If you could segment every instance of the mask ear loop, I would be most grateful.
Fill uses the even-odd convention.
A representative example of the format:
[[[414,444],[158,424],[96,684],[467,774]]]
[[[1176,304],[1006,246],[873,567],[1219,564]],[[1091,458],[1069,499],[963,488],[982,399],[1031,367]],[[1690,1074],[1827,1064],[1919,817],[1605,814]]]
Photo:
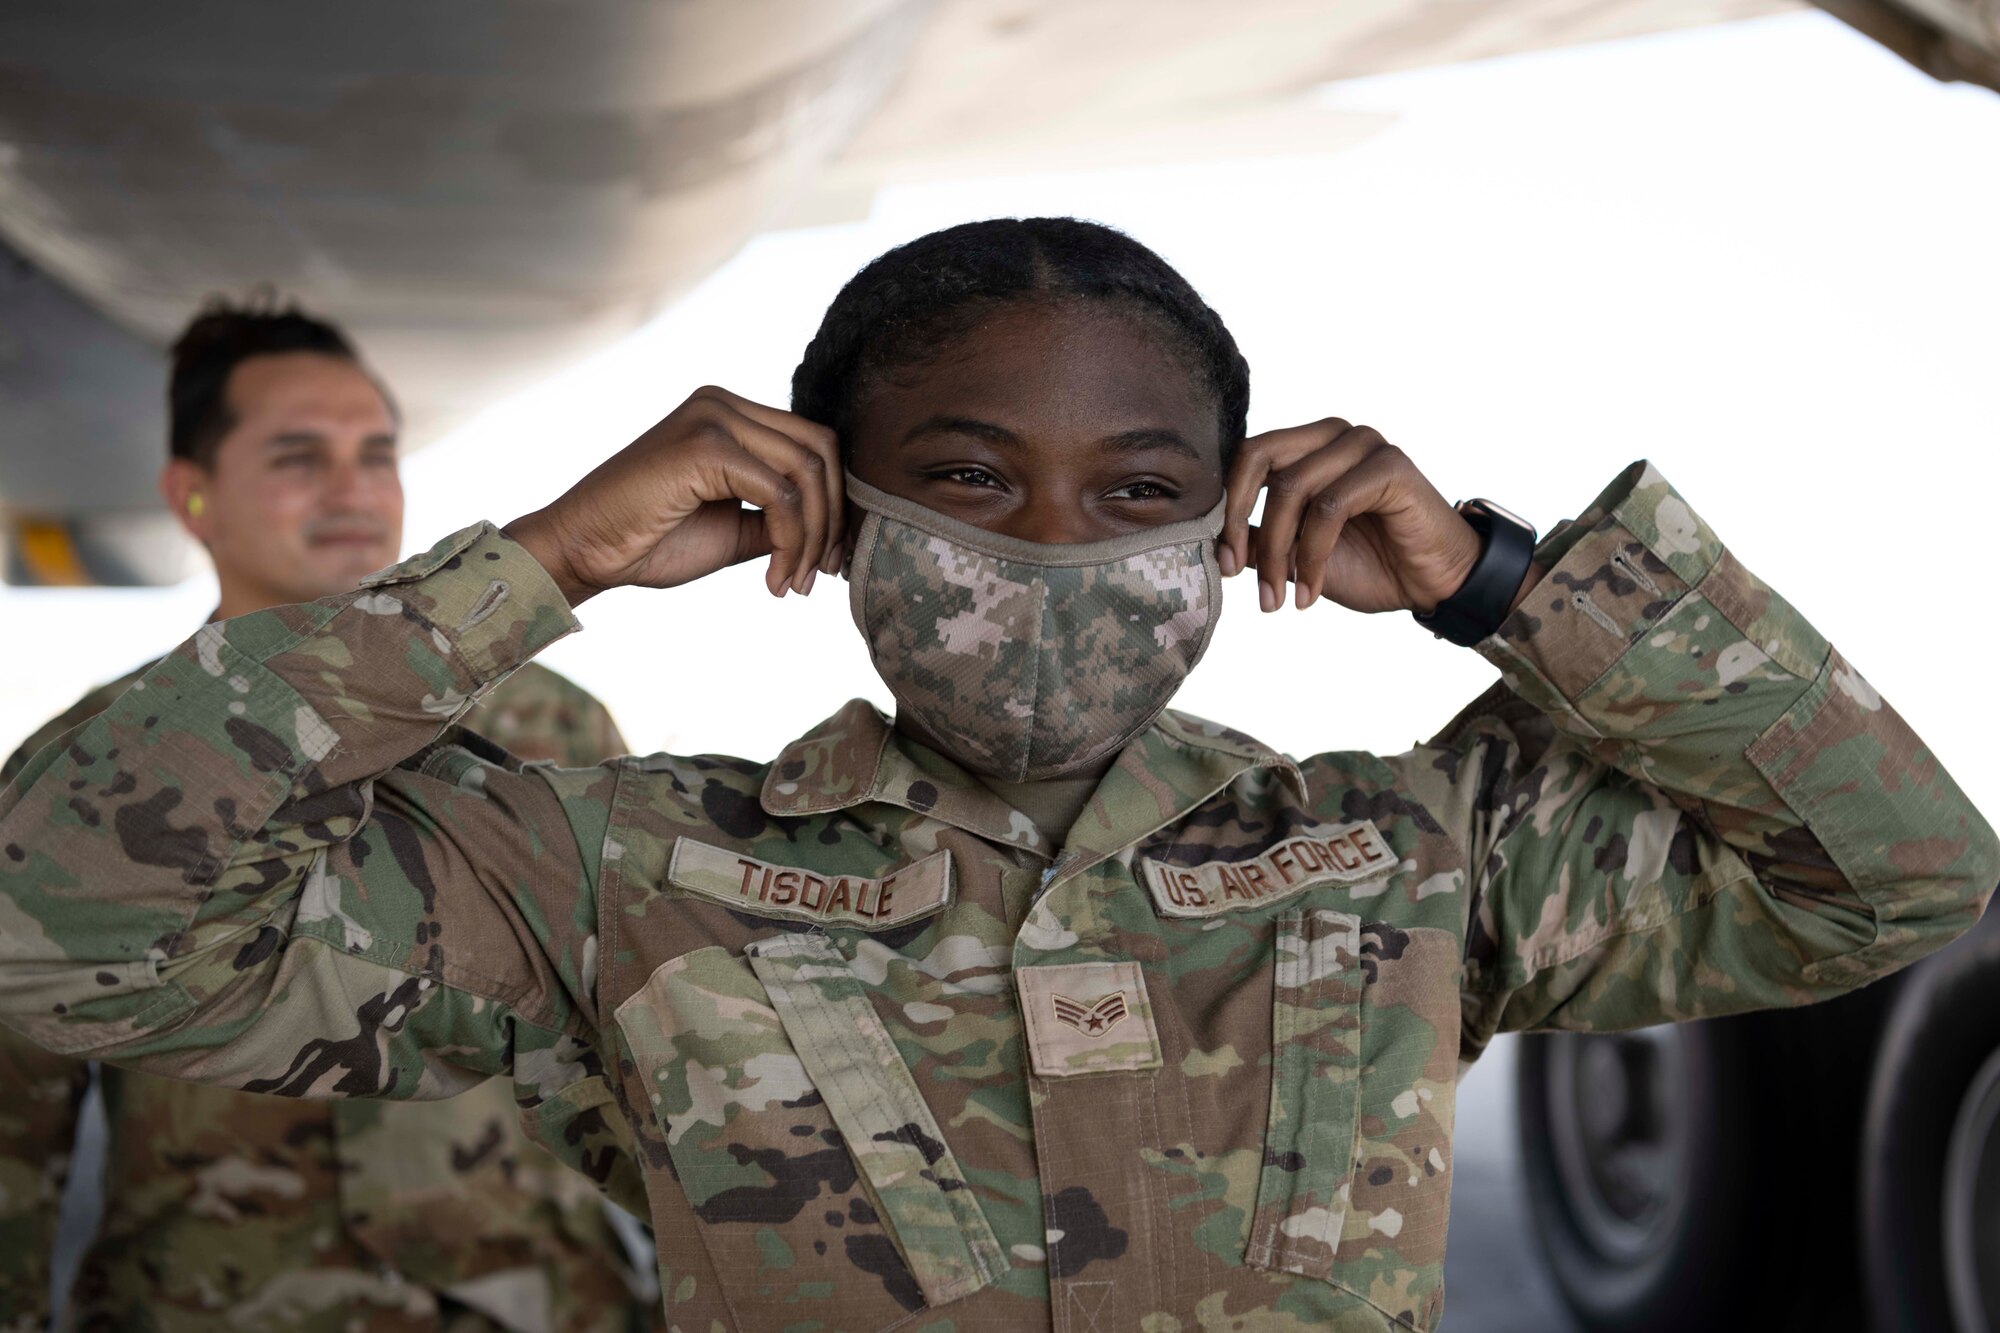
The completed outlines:
[[[850,612],[866,643],[871,641],[866,618],[867,579],[863,577],[871,566],[880,537],[880,530],[884,521],[880,515],[864,511],[863,521],[858,531],[849,537],[839,575],[848,581]]]
[[[1187,665],[1186,674],[1190,674],[1203,659],[1208,651],[1220,620],[1224,604],[1224,588],[1217,555],[1218,537],[1207,539],[1203,544],[1203,564],[1211,611],[1207,618],[1201,641]]]

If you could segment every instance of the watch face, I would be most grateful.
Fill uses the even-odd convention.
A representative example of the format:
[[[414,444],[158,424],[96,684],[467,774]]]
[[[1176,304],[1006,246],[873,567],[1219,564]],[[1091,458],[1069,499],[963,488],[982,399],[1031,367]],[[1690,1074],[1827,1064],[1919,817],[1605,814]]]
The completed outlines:
[[[1459,507],[1463,509],[1475,506],[1494,516],[1526,530],[1532,534],[1536,531],[1532,524],[1509,510],[1488,499],[1476,498],[1463,502]]]

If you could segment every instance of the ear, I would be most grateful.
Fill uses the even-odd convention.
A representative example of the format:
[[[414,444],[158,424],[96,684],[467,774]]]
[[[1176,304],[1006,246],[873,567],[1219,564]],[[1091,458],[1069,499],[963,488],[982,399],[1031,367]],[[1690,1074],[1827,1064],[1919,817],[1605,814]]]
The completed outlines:
[[[168,507],[191,537],[205,546],[209,545],[213,519],[208,493],[212,488],[212,479],[206,469],[188,459],[176,457],[169,460],[161,470],[158,481],[159,490]]]

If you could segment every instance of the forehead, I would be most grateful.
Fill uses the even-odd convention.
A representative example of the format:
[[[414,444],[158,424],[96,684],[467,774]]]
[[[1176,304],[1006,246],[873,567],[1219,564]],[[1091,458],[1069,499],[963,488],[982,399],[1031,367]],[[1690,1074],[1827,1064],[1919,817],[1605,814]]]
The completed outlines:
[[[1053,304],[1036,302],[1003,306],[985,318],[935,361],[891,373],[864,398],[856,417],[856,438],[899,439],[910,426],[933,415],[960,416],[993,423],[1030,439],[1098,439],[1128,430],[1170,428],[1199,449],[1220,456],[1217,406],[1190,358],[1169,334],[1142,316],[1083,302]]]
[[[287,424],[314,424],[326,429],[356,429],[373,433],[394,430],[393,414],[376,384],[358,364],[344,358],[313,352],[293,352],[249,357],[232,369],[224,394],[237,428],[281,428]]]

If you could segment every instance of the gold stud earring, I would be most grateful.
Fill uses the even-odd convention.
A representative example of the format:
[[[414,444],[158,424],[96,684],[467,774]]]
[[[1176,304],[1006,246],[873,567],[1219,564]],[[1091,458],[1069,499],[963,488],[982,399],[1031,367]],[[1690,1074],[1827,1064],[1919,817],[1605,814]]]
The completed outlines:
[[[186,507],[190,517],[200,519],[204,510],[204,499],[200,493],[194,493],[189,496]]]

